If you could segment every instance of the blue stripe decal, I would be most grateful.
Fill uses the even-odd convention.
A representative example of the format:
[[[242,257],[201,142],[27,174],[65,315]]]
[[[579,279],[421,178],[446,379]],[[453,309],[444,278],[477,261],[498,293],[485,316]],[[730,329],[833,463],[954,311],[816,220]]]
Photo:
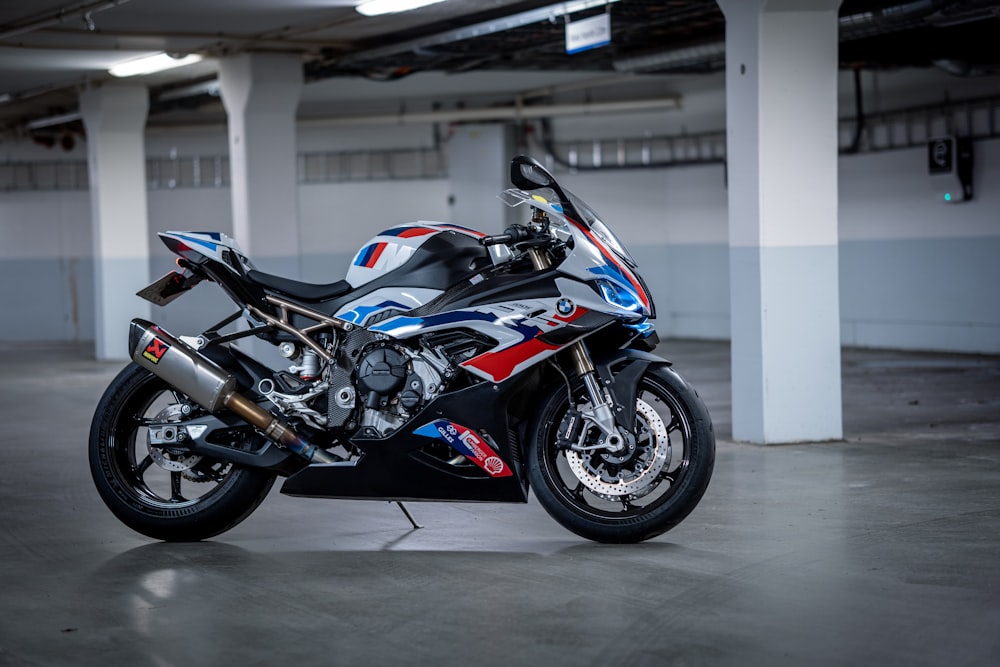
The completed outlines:
[[[403,317],[394,318],[375,325],[369,330],[390,333],[394,330],[406,327],[416,329],[476,320],[490,322],[494,322],[496,318],[489,314],[472,311],[467,312],[461,311],[453,311],[430,316],[425,318]]]
[[[383,301],[382,303],[372,306],[359,306],[336,317],[360,325],[374,312],[390,307],[396,307],[405,311],[411,308],[394,301]]]
[[[631,291],[634,291],[634,287],[628,280],[624,273],[617,267],[611,264],[606,264],[599,267],[590,267],[589,272],[602,276],[606,276],[613,279],[621,283]]]
[[[415,230],[425,232],[425,235],[429,235],[437,230],[427,225],[412,225],[410,226],[405,226],[392,228],[379,233],[379,236],[393,236],[397,237],[407,232]]]
[[[497,323],[499,318],[495,315],[476,311],[451,311],[422,318],[416,317],[395,317],[370,327],[370,331],[378,331],[392,335],[394,331],[405,329],[409,333],[423,329],[437,326],[458,324],[463,322],[478,321]],[[542,332],[537,327],[526,325],[520,322],[509,320],[502,323],[506,328],[518,332],[522,337],[522,341],[534,338]]]
[[[178,234],[178,236],[188,242],[206,247],[215,252],[218,248],[217,244],[206,241],[192,237]]]
[[[362,250],[359,254],[357,258],[354,263],[355,266],[365,266],[373,254],[377,244],[371,244]]]

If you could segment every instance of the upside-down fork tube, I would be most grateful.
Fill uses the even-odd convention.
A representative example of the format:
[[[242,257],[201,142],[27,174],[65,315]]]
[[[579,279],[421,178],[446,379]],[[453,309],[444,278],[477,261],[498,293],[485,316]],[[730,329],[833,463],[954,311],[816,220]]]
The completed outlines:
[[[129,343],[132,360],[153,373],[209,411],[214,413],[227,408],[253,426],[267,437],[293,453],[311,462],[330,463],[337,461],[326,452],[314,446],[291,427],[238,392],[235,378],[209,359],[156,325],[141,319],[133,319],[130,328]]]

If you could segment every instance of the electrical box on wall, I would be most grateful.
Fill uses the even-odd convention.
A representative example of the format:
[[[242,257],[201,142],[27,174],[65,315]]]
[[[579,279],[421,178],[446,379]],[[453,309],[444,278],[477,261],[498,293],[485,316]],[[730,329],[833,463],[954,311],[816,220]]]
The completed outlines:
[[[928,141],[928,168],[934,193],[938,200],[947,203],[957,203],[971,200],[973,196],[973,144],[970,138],[945,137]]]

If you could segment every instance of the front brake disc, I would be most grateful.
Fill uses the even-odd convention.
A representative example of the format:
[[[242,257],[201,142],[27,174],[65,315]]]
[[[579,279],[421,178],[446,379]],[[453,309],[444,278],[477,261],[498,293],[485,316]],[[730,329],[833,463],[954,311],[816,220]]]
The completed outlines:
[[[637,420],[644,431],[636,438],[635,451],[623,465],[610,465],[601,450],[579,452],[571,450],[566,452],[566,458],[573,473],[590,491],[607,500],[616,500],[624,496],[638,498],[654,489],[656,478],[669,463],[671,456],[671,451],[667,429],[661,417],[653,407],[641,399],[636,400]]]

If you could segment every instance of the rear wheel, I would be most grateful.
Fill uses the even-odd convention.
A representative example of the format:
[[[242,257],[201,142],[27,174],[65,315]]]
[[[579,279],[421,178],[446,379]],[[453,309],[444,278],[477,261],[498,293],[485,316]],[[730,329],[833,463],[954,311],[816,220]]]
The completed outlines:
[[[197,541],[217,535],[237,525],[261,503],[273,484],[276,475],[272,471],[241,467],[229,462],[197,455],[182,448],[164,445],[154,434],[170,428],[170,424],[195,416],[201,408],[153,374],[135,364],[129,364],[109,385],[96,410],[90,433],[89,452],[90,467],[97,489],[109,509],[130,528],[152,538],[168,541]],[[232,431],[230,445],[250,447],[261,437],[249,429]]]
[[[714,467],[715,443],[710,416],[699,396],[677,373],[664,365],[649,368],[640,380],[635,407],[636,417],[634,434],[624,434],[628,444],[623,452],[612,453],[605,449],[577,451],[558,446],[560,430],[566,428],[571,399],[564,388],[555,391],[543,407],[530,441],[528,469],[529,482],[538,500],[554,519],[576,534],[595,541],[613,543],[632,543],[652,538],[674,527],[692,511],[706,490]],[[582,384],[572,390],[572,400],[576,410],[584,410],[590,406]],[[586,447],[597,441],[587,440]]]

